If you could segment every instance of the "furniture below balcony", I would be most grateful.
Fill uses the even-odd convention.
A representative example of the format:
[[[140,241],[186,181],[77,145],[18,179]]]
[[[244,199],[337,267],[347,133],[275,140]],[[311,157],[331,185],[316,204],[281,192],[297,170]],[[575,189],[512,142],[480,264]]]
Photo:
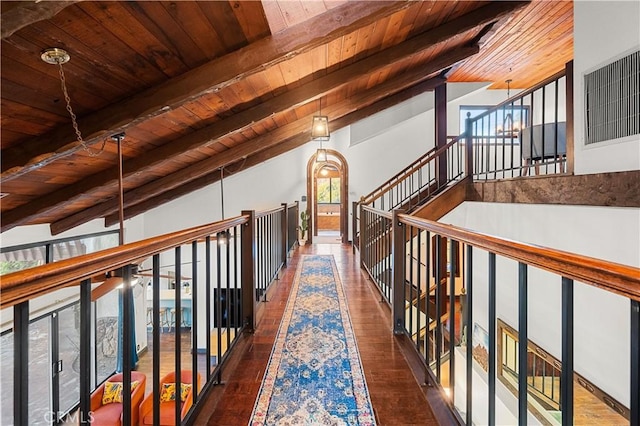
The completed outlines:
[[[519,136],[521,143],[523,159],[538,160],[545,158],[552,158],[566,155],[566,122],[559,122],[557,123],[549,123],[542,125],[536,125],[522,129]],[[556,144],[556,127],[557,129],[557,147]]]
[[[160,310],[161,330],[165,330],[166,327],[170,331],[175,325],[176,316],[175,307],[175,290],[170,289],[168,290],[160,290]],[[190,292],[182,291],[180,296],[181,310],[180,327],[187,328],[191,327],[192,317],[191,319],[192,300]],[[149,320],[151,317],[151,308],[153,301],[151,289],[147,289],[147,320],[148,326],[152,326]]]
[[[561,162],[566,155],[566,122],[550,123],[535,125],[522,129],[519,136],[523,161],[524,175],[526,175],[529,167],[533,162],[536,168],[536,174],[538,174],[539,162],[545,160],[551,159]]]
[[[98,387],[91,395],[90,402],[90,407],[92,418],[91,425],[108,426],[114,425],[119,426],[123,424],[122,415],[123,415],[122,392],[123,373],[116,373]],[[133,390],[131,392],[131,424],[136,425],[138,421],[139,408],[145,394],[146,380],[146,375],[136,371],[131,371],[131,381]]]
[[[159,425],[175,425],[175,405],[177,400],[181,405],[181,420],[185,417],[193,404],[193,395],[192,370],[181,370],[180,375],[181,390],[175,388],[176,376],[175,372],[171,372],[160,379],[160,389],[161,395],[159,396],[160,414]],[[153,425],[153,414],[154,394],[150,393],[139,406],[139,413],[140,425]],[[198,373],[196,386],[200,389],[200,383],[201,377]]]

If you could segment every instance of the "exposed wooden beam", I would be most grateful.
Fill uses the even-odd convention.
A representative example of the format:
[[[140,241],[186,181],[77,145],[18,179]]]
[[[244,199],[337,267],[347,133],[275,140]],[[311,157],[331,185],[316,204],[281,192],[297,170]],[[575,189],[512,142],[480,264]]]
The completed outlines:
[[[0,15],[0,30],[1,38],[4,39],[10,36],[20,29],[37,22],[51,18],[65,8],[74,4],[82,0],[70,0],[66,1],[46,1],[36,2],[32,1],[10,2],[4,2],[10,5],[3,5],[4,12]]]
[[[338,89],[353,80],[389,66],[397,62],[405,61],[443,42],[456,35],[484,25],[493,20],[506,8],[499,5],[490,4],[410,39],[404,42],[363,59],[305,84],[214,124],[191,133],[146,153],[145,155],[128,160],[124,165],[124,177],[137,173],[190,150],[199,148],[231,134],[245,131],[251,126],[270,117],[274,114],[307,103]],[[3,214],[2,231],[21,224],[40,214],[43,214],[101,187],[113,185],[118,177],[118,167],[113,167],[88,177],[74,184],[65,187]],[[449,67],[450,62],[438,69]]]
[[[407,100],[434,88],[436,83],[430,79],[381,100],[369,106],[362,108],[336,120],[331,121],[332,131],[340,129]],[[154,197],[125,209],[125,218],[131,218],[168,202],[179,198],[189,193],[219,181],[220,176],[219,171],[215,171],[177,187],[164,192]],[[230,170],[235,166],[243,165],[241,171],[259,164],[310,142],[310,136],[307,132],[292,137],[274,146],[253,155],[244,160],[240,160],[230,165]],[[111,215],[105,218],[105,226],[110,226],[118,216]],[[227,176],[234,173],[224,172]]]
[[[174,173],[158,179],[127,192],[124,197],[125,208],[156,194],[178,186],[218,168],[229,164],[277,144],[293,135],[303,134],[309,141],[311,137],[308,133],[311,117],[305,117],[294,122],[276,129],[269,133],[257,137],[241,145],[201,161]],[[402,74],[395,79],[374,87],[362,93],[357,94],[344,101],[328,106],[325,111],[333,120],[365,107],[377,101],[426,79],[430,75],[443,69],[478,52],[478,46],[457,48],[440,56],[425,66],[417,67]],[[109,214],[117,208],[117,200],[113,198],[102,203],[66,217],[51,224],[51,231],[54,235],[72,228],[89,220]],[[434,86],[442,83],[442,79],[438,77],[428,80]]]
[[[216,59],[188,72],[121,102],[113,104],[80,119],[80,126],[87,144],[91,145],[111,134],[125,131],[132,126],[176,108],[208,93],[215,92],[236,82],[352,32],[411,5],[411,2],[382,2],[350,2],[311,19],[303,25],[297,25],[279,33],[257,41],[243,48]],[[46,135],[39,136],[23,144],[5,149],[2,153],[0,183],[32,171],[72,153],[81,148],[77,142],[71,126],[62,126]]]

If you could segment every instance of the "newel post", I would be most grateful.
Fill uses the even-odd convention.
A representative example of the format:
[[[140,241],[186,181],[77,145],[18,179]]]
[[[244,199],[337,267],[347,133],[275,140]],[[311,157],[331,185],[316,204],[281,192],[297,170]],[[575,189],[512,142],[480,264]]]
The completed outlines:
[[[359,249],[360,267],[365,270],[365,259],[367,255],[368,251],[367,243],[368,239],[368,236],[366,232],[366,224],[364,208],[364,204],[360,202],[359,207]]]
[[[470,116],[470,112],[467,112],[467,117],[465,120],[465,137],[466,159],[466,176],[473,178],[473,145],[472,126],[472,122]]]
[[[404,255],[405,243],[405,225],[399,221],[399,214],[404,212],[400,210],[393,210],[392,223],[392,257],[393,261],[392,268],[393,273],[392,306],[393,330],[394,334],[404,334],[405,325],[405,270],[406,260]]]
[[[355,254],[356,248],[356,242],[358,222],[358,209],[359,209],[357,201],[353,201],[352,204],[352,253]]]
[[[255,281],[255,269],[254,264],[256,247],[255,246],[255,209],[248,211],[242,211],[242,216],[249,216],[248,222],[242,225],[241,232],[241,276],[242,298],[242,312],[245,330],[249,332],[253,332],[255,327]]]
[[[574,73],[573,60],[565,64],[565,81],[566,117],[566,173],[573,174],[574,170],[574,154],[575,150],[574,137]]]
[[[282,203],[281,224],[281,246],[282,264],[285,268],[287,265],[287,259],[288,239],[289,241],[288,234],[288,203]]]

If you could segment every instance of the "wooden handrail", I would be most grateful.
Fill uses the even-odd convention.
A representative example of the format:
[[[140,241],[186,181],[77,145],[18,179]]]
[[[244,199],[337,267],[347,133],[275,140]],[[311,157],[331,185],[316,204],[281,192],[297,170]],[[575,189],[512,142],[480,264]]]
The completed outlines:
[[[364,211],[368,211],[391,220],[392,218],[392,212],[385,211],[374,208],[363,204],[362,207]]]
[[[386,192],[397,186],[407,179],[416,169],[440,155],[460,140],[460,137],[456,136],[444,146],[437,149],[433,148],[411,164],[374,190],[366,196],[361,199],[361,204],[369,204],[381,197]]]
[[[401,223],[438,234],[494,253],[578,281],[597,287],[640,302],[640,268],[615,263],[563,251],[496,237],[489,235],[404,214],[398,214]]]
[[[158,253],[217,233],[248,222],[250,216],[238,216],[238,217],[175,232],[76,257],[5,275],[0,278],[0,308],[4,309],[28,300],[71,285],[77,285],[81,281],[122,267],[136,262]]]

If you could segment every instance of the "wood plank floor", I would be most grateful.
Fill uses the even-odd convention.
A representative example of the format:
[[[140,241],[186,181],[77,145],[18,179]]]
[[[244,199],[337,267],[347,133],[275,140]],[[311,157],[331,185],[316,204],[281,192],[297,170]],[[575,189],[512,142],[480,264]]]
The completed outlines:
[[[377,423],[381,425],[433,425],[438,424],[418,382],[412,373],[391,331],[389,309],[379,302],[380,297],[361,271],[349,245],[337,244],[313,244],[297,249],[274,287],[255,333],[247,337],[238,348],[239,352],[237,358],[223,373],[223,385],[216,386],[208,396],[194,424],[236,426],[248,423],[271,352],[301,254],[330,254],[334,256],[345,292]]]

